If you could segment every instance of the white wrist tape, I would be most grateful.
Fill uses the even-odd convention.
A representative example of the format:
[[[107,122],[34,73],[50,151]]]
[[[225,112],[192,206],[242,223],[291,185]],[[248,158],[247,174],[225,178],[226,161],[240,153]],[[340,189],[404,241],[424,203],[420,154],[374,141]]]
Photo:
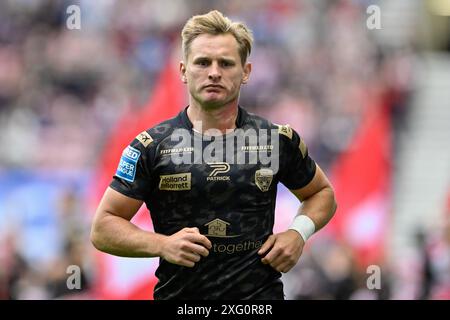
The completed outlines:
[[[314,234],[315,230],[315,225],[312,219],[305,215],[299,215],[297,216],[296,216],[293,222],[289,228],[290,229],[296,230],[301,235],[305,242],[306,242],[311,235]]]

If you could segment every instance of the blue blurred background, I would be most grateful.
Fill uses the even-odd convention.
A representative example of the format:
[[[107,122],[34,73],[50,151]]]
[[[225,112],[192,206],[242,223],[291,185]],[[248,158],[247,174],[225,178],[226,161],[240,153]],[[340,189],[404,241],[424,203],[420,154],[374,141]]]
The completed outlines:
[[[90,223],[101,193],[114,173],[113,165],[119,160],[116,149],[125,147],[119,142],[140,132],[140,125],[129,120],[141,115],[156,121],[165,102],[160,93],[170,85],[181,95],[184,87],[171,81],[168,66],[178,67],[181,28],[190,16],[218,9],[231,19],[243,21],[254,31],[255,43],[250,57],[253,67],[250,83],[242,88],[240,104],[247,109],[276,123],[289,124],[303,136],[313,157],[331,178],[338,196],[339,209],[333,222],[312,238],[297,266],[283,277],[287,299],[450,299],[450,3],[445,0],[281,0],[215,1],[209,0],[51,1],[4,0],[0,5],[0,299],[151,299],[157,259],[130,259],[113,257],[97,252],[89,242]],[[280,185],[277,206],[275,231],[283,230],[291,220],[299,203]],[[81,267],[81,289],[71,290],[67,287],[69,265]],[[78,5],[81,15],[81,29],[68,29],[69,5]],[[369,266],[378,266],[381,271],[381,285],[374,289],[368,288]],[[151,230],[149,214],[144,210],[135,222]],[[373,4],[379,9],[380,28],[371,28],[374,17]]]

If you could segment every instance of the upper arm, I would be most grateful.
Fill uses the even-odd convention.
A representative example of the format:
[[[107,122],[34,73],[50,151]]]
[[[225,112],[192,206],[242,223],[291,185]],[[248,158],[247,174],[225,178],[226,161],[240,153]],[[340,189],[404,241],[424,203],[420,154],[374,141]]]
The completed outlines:
[[[117,170],[109,186],[106,190],[97,208],[94,224],[99,221],[100,218],[112,215],[120,217],[130,221],[142,205],[143,200],[147,199],[152,188],[151,171],[151,160],[154,154],[155,144],[153,139],[147,131],[143,131],[135,137],[127,147],[123,151],[118,164]]]
[[[328,179],[320,167],[316,163],[316,170],[313,179],[305,186],[301,188],[297,189],[292,189],[290,190],[301,202],[308,198],[326,188],[330,188],[332,191],[332,187]]]
[[[316,164],[310,156],[305,143],[298,133],[287,125],[285,126],[279,126],[280,156],[280,160],[279,181],[285,185],[289,190],[302,188],[308,185],[314,178],[316,174]]]
[[[95,221],[104,216],[108,215],[112,215],[121,217],[127,220],[131,220],[137,212],[141,206],[143,202],[142,200],[138,200],[124,195],[108,186],[103,196],[97,209],[96,214]]]

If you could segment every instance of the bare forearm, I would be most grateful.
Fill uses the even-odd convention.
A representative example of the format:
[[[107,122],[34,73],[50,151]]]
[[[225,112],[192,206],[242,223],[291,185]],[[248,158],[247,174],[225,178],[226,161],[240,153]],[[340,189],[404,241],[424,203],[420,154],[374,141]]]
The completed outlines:
[[[306,215],[311,218],[314,222],[316,232],[322,228],[330,221],[334,214],[337,206],[336,203],[333,190],[331,187],[326,187],[306,199],[304,199],[299,209],[298,214],[302,214]]]
[[[126,219],[113,215],[108,214],[101,217],[94,222],[91,234],[91,241],[98,250],[114,255],[126,257],[151,257],[160,256],[161,252],[161,243],[166,236],[142,230]]]

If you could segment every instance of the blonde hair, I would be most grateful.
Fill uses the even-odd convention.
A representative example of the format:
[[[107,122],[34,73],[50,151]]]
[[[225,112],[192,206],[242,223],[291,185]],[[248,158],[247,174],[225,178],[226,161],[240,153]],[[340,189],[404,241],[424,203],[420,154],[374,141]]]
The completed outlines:
[[[238,49],[242,65],[244,65],[251,51],[253,40],[252,32],[242,22],[234,22],[232,21],[217,10],[213,10],[206,14],[193,16],[186,23],[181,32],[182,38],[182,48],[185,59],[187,58],[192,41],[197,37],[202,34],[218,35],[223,34],[232,34],[238,43]]]

